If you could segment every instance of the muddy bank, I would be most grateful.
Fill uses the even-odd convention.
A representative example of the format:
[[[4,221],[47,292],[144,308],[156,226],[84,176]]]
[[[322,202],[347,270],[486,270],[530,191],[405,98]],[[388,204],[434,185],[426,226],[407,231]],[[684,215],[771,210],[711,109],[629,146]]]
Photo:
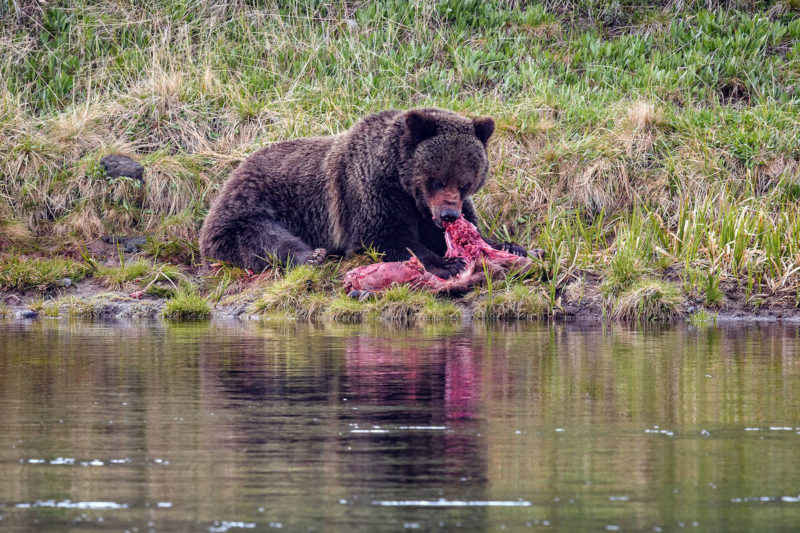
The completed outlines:
[[[210,318],[230,318],[246,320],[275,320],[352,323],[378,321],[408,324],[427,322],[465,322],[481,320],[551,320],[583,323],[630,322],[616,318],[613,313],[614,302],[603,296],[599,283],[584,283],[579,292],[571,284],[557,291],[555,304],[551,310],[540,283],[517,285],[512,296],[508,290],[496,290],[488,300],[484,291],[460,297],[435,297],[414,291],[400,298],[393,297],[391,313],[386,312],[386,303],[376,297],[371,301],[360,302],[346,298],[341,291],[332,290],[310,293],[309,299],[317,299],[318,311],[309,310],[309,302],[298,300],[295,307],[290,303],[297,295],[292,287],[286,288],[284,297],[290,304],[284,307],[263,304],[269,294],[281,297],[280,283],[261,275],[238,281],[234,290],[227,290],[224,295],[206,294]],[[107,285],[93,277],[44,291],[0,291],[0,318],[19,320],[64,318],[113,319],[162,319],[170,299],[141,292],[141,284],[131,283],[117,290],[110,290]],[[758,308],[747,308],[742,294],[729,290],[729,296],[720,306],[704,306],[695,298],[683,296],[681,307],[667,317],[652,317],[631,322],[686,322],[701,324],[749,322],[800,324],[800,308],[786,305],[786,299],[764,299]],[[439,302],[447,311],[421,311],[432,302]],[[526,291],[533,295],[534,301],[517,302]],[[418,293],[423,299],[413,299]]]
[[[25,254],[0,253],[0,318],[13,319],[62,318],[116,319],[145,318],[197,319],[210,317],[309,322],[381,322],[402,325],[421,323],[456,323],[460,321],[533,320],[574,321],[584,323],[611,322],[650,323],[776,322],[800,323],[798,296],[783,289],[769,293],[766,287],[723,279],[711,289],[693,290],[684,271],[675,264],[662,270],[615,277],[613,270],[574,269],[554,279],[548,272],[559,271],[540,258],[533,258],[533,267],[522,274],[484,284],[459,297],[410,289],[406,286],[394,287],[359,302],[346,296],[342,279],[352,268],[373,263],[375,259],[365,255],[346,258],[332,258],[319,267],[302,266],[288,271],[278,268],[258,274],[222,264],[204,268],[192,261],[165,257],[163,250],[153,253],[147,246],[151,243],[110,238],[74,245],[64,243]]]

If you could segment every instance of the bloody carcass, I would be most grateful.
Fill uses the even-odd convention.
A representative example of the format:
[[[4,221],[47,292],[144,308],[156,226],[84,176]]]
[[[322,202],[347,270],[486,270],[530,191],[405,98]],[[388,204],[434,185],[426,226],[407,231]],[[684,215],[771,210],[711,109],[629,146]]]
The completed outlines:
[[[456,293],[463,292],[486,280],[487,276],[494,280],[506,275],[511,271],[525,271],[532,265],[531,259],[493,248],[482,239],[477,228],[462,217],[453,222],[444,224],[447,249],[445,257],[450,258],[460,257],[466,264],[463,270],[449,279],[443,279],[427,271],[418,258],[412,256],[408,261],[380,263],[354,268],[346,273],[343,279],[346,293],[356,297],[386,289],[396,284],[406,284],[414,288],[423,288],[436,293]]]

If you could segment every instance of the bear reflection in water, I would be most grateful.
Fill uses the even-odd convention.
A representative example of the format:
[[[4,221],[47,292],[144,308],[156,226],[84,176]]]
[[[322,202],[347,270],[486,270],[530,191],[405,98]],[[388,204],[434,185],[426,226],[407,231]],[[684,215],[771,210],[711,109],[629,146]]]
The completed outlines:
[[[346,370],[351,393],[356,401],[373,405],[393,404],[399,401],[440,403],[441,408],[431,413],[428,422],[445,424],[449,419],[476,418],[480,384],[480,366],[476,360],[470,342],[465,339],[449,339],[445,341],[415,345],[411,343],[380,337],[348,337],[345,350]],[[401,422],[407,414],[401,412],[397,420]]]
[[[359,494],[366,481],[385,485],[389,497],[397,487],[412,484],[419,499],[439,499],[443,487],[457,488],[459,493],[479,500],[485,496],[487,469],[485,422],[481,414],[481,358],[470,337],[422,338],[391,334],[385,337],[373,336],[319,337],[305,345],[307,337],[299,336],[290,356],[273,344],[261,345],[261,354],[251,346],[240,350],[249,352],[230,356],[221,384],[240,423],[233,445],[257,458],[269,454],[272,468],[288,471],[324,470],[324,477],[334,476],[347,494]],[[482,521],[482,512],[471,510],[471,520]]]

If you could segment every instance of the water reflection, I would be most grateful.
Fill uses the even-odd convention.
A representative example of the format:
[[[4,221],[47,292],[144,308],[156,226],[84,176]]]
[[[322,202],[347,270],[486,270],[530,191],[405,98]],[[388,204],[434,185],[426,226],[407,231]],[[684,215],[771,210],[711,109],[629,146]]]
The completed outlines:
[[[0,525],[14,532],[38,528],[197,530],[267,529],[280,526],[292,530],[396,530],[405,528],[485,530],[533,528],[666,530],[695,525],[704,529],[791,529],[800,519],[800,375],[798,330],[773,327],[649,330],[538,325],[397,331],[375,328],[269,326],[241,323],[166,324],[45,322],[0,324]]]
[[[396,526],[414,519],[414,511],[398,510],[379,512],[371,506],[372,501],[392,500],[412,487],[416,498],[439,499],[445,492],[447,482],[456,484],[460,493],[472,498],[483,499],[487,466],[485,442],[478,438],[484,423],[478,417],[480,363],[468,337],[417,338],[404,334],[380,336],[357,330],[312,333],[304,338],[273,336],[275,332],[265,331],[261,344],[250,344],[232,353],[221,353],[220,348],[212,345],[203,358],[204,384],[227,398],[219,403],[248,413],[230,432],[234,440],[220,444],[234,450],[246,450],[249,464],[266,464],[263,490],[278,498],[292,492],[302,492],[304,512],[313,513],[331,499],[340,502],[336,520],[374,522],[372,515],[383,514]],[[485,513],[478,508],[455,521],[466,527],[483,527]]]

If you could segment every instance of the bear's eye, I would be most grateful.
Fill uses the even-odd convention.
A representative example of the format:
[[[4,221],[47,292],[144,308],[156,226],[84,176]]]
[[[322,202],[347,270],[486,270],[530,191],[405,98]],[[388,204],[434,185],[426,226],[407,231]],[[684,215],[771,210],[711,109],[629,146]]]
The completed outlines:
[[[432,187],[434,190],[443,189],[445,188],[445,184],[442,181],[438,180],[434,180],[432,186]]]
[[[459,188],[460,193],[463,197],[464,196],[468,193],[469,189],[469,187],[465,185],[464,185],[460,187]]]

